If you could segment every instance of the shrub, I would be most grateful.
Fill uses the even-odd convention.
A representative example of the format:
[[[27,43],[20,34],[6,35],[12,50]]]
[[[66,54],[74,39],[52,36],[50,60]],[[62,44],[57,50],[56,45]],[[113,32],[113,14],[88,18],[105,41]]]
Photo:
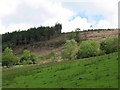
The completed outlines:
[[[118,51],[118,38],[112,37],[110,38],[108,38],[104,40],[100,43],[100,49],[105,51],[105,53],[108,53],[106,54]]]
[[[24,50],[21,57],[20,62],[21,62],[25,61],[30,60],[30,51],[28,50]]]
[[[104,52],[100,50],[100,44],[98,42],[90,40],[86,41],[82,41],[79,47],[79,50],[77,54],[77,58],[80,58],[91,57],[104,54]]]
[[[18,60],[18,58],[14,57],[12,49],[7,47],[4,51],[2,55],[2,65],[5,66],[9,67],[15,64],[16,64],[16,63]]]
[[[30,58],[30,59],[32,62],[32,64],[35,64],[37,60],[37,59],[36,55],[33,53],[31,53]]]
[[[61,55],[63,59],[67,59],[71,60],[76,58],[76,55],[78,51],[78,47],[77,42],[73,39],[71,40],[67,40],[65,44],[65,48],[62,50]]]
[[[30,53],[30,51],[28,50],[24,50],[21,57],[20,62],[20,63],[27,64],[35,64],[36,63],[36,59],[37,59],[34,53]]]

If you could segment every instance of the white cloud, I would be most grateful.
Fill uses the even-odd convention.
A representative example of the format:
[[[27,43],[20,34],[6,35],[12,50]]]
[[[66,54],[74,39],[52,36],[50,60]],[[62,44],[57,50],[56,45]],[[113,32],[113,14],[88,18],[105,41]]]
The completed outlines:
[[[15,12],[15,11],[17,7],[20,3],[20,0],[11,0],[13,1],[9,0],[2,0],[0,3],[0,18],[5,17],[5,16],[10,14],[14,12]]]
[[[117,28],[118,26],[118,4],[119,0],[103,0],[105,1],[99,0],[91,0],[95,3],[94,4],[100,13],[102,13],[105,17],[105,22],[109,23],[109,27],[107,24],[106,27],[106,28],[110,27],[113,28]],[[101,22],[102,21],[98,22],[101,23]]]
[[[34,8],[33,10],[37,9],[37,10],[40,10],[38,12],[40,12],[40,13],[37,13],[35,12],[35,14],[38,14],[38,15],[35,15],[33,16],[31,15],[32,14],[26,15],[27,10],[25,12],[24,9],[26,9],[26,8],[22,8],[25,13],[23,13],[23,12],[21,13],[21,11],[17,11],[18,7],[20,8],[18,5],[16,8],[14,8],[14,12],[11,11],[11,13],[8,14],[10,14],[13,13],[13,15],[11,15],[12,17],[10,17],[8,19],[10,19],[9,21],[6,20],[7,22],[6,23],[10,22],[10,20],[13,20],[14,21],[14,17],[15,19],[18,19],[18,21],[17,20],[15,20],[15,22],[17,21],[17,23],[15,23],[13,22],[9,24],[7,27],[4,26],[5,29],[4,29],[4,31],[1,32],[8,32],[9,31],[11,32],[13,30],[23,29],[24,26],[26,28],[26,25],[24,25],[24,22],[20,22],[18,24],[19,18],[21,18],[20,21],[24,21],[25,19],[27,20],[29,19],[29,21],[26,21],[28,24],[30,23],[29,21],[33,18],[35,18],[36,19],[36,16],[37,16],[38,19],[37,20],[39,21],[40,24],[42,22],[42,25],[55,25],[56,22],[64,22],[64,21],[67,21],[68,19],[74,15],[74,12],[66,8],[65,8],[61,5],[61,2],[58,1],[57,2],[55,0],[52,0],[52,2],[47,0],[34,0],[34,1],[33,0],[24,0],[24,1],[21,1],[21,4],[24,3],[24,5],[29,5],[29,7]],[[38,25],[38,23],[34,23],[36,25],[40,26],[40,25]],[[31,11],[32,12],[34,13],[34,11]],[[29,14],[30,12],[28,12]],[[26,19],[27,17],[28,19]],[[19,5],[20,5],[20,2]],[[7,15],[10,16],[10,15]],[[13,18],[13,19],[10,18]],[[30,28],[31,26],[29,27]],[[15,6],[16,6],[17,4]],[[15,15],[17,15],[15,16]],[[25,15],[23,16],[23,15]],[[39,17],[38,16],[39,15]],[[19,0],[18,0],[19,1]],[[32,9],[31,10],[32,10]],[[16,11],[15,10],[16,10]],[[30,11],[30,10],[29,11]],[[22,16],[22,17],[21,16]],[[6,18],[5,18],[6,19]],[[1,21],[2,22],[2,21]],[[1,24],[2,25],[2,24]],[[18,29],[17,29],[18,28]]]
[[[29,24],[23,23],[19,23],[21,24],[11,24],[8,28],[7,26],[7,30],[11,32],[11,31],[16,30],[20,30],[18,29],[25,30],[29,28],[34,26]]]
[[[105,20],[100,20],[98,24],[97,23],[97,28],[103,29],[110,28],[111,28],[111,26],[109,22]]]
[[[0,20],[0,31],[1,35],[3,33],[5,33],[5,29],[4,24],[3,26]]]
[[[23,0],[2,0],[0,4],[0,27],[2,31],[0,31],[0,33],[4,33],[9,31],[9,32],[20,29],[23,30],[23,29],[27,29],[34,26],[39,25],[37,26],[44,25],[55,25],[56,22],[62,23],[63,29],[64,32],[74,30],[77,28],[86,29],[90,28],[90,25],[94,24],[94,21],[88,22],[87,18],[82,18],[79,16],[75,17],[73,20],[69,21],[69,19],[75,15],[76,15],[77,12],[70,9],[71,8],[66,8],[61,4],[66,1],[60,0]],[[68,0],[67,2],[69,3],[70,1],[80,3],[80,1],[87,2],[92,2],[92,6],[93,4],[96,8],[94,12],[91,10],[94,8],[90,8],[86,6],[86,10],[87,8],[89,12],[84,12],[87,13],[89,19],[89,15],[93,14],[97,14],[97,13],[101,14],[106,18],[104,19],[99,21],[95,27],[100,28],[117,28],[118,21],[118,12],[117,7],[118,9],[117,3],[118,5],[118,0],[103,0],[105,1],[99,0],[73,0]],[[30,15],[29,14],[27,15],[20,11],[18,11],[18,7],[19,9],[24,2],[24,5],[27,5],[34,10],[39,10],[38,13],[35,12],[31,10],[31,14],[29,11]],[[7,22],[3,23],[3,18],[7,18],[7,17],[12,15],[13,13],[13,16],[17,15],[15,19],[17,19],[16,21],[18,20],[18,22],[14,22],[14,20],[10,19],[12,21],[9,21],[10,23]],[[29,20],[29,19],[30,19],[32,23],[33,21],[32,25]],[[8,26],[5,25],[5,23],[8,23]],[[73,5],[70,7],[75,7],[75,5]],[[27,10],[25,11],[24,9],[24,12],[27,12]],[[36,20],[37,20],[37,22],[33,22]],[[35,13],[33,16],[32,12],[33,13]],[[19,18],[20,18],[19,21],[18,18]],[[36,18],[35,19],[35,20],[32,19]]]
[[[31,27],[34,27],[34,25],[32,25],[25,23],[13,24],[12,24],[7,27],[4,27],[0,22],[0,26],[1,30],[0,33],[10,32],[14,32],[13,31],[21,29],[22,30],[26,30]]]
[[[89,19],[91,15],[100,14],[104,16],[105,20],[106,21],[110,23],[109,25],[111,25],[108,27],[117,28],[118,26],[118,4],[119,0],[73,0],[75,1],[71,0],[66,1],[62,0],[64,2],[69,2],[67,3],[71,2],[84,3],[86,3],[86,7],[85,5],[81,6],[78,7],[77,5],[78,9],[80,7],[84,7],[79,9],[81,10],[84,9],[85,11],[85,13],[88,17]],[[87,5],[87,3],[91,4],[92,5]],[[74,8],[76,6],[73,5],[72,7]],[[98,21],[97,23],[99,23]],[[108,28],[107,26],[106,28]]]
[[[86,18],[82,18],[78,16],[79,17],[77,17],[73,20],[69,22],[69,21],[63,23],[63,31],[66,32],[74,31],[76,28],[80,28],[81,30],[85,29],[89,29],[91,25],[91,23],[88,23]]]

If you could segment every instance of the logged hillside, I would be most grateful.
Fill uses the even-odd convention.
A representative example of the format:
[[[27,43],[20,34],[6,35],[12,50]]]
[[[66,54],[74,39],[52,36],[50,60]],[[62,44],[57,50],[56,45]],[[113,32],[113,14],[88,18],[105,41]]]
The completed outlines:
[[[58,36],[49,40],[45,41],[36,42],[29,44],[23,45],[19,45],[14,48],[13,49],[14,53],[18,54],[24,50],[25,49],[27,49],[35,53],[40,56],[48,54],[53,50],[57,51],[61,49],[59,48],[62,48],[62,45],[67,41],[65,40],[73,39],[77,39],[75,38],[76,32],[72,32],[70,33],[62,33]],[[118,37],[118,30],[114,29],[116,30],[104,30],[98,31],[100,30],[94,31],[89,31],[79,32],[80,40],[80,41],[89,40],[95,40],[99,41],[109,37]]]
[[[113,53],[111,54],[100,56],[89,58],[76,60],[70,61],[65,61],[57,63],[50,63],[33,65],[20,67],[5,69],[3,69],[3,88],[118,88],[118,55],[117,53]]]
[[[67,40],[74,39],[78,42],[80,42],[86,40],[95,40],[99,41],[106,38],[111,37],[118,37],[118,30],[116,29],[100,29],[90,30],[80,31],[80,30],[73,32],[65,33],[61,33],[62,27],[62,25],[58,23],[54,26],[50,27],[43,27],[43,26],[35,28],[31,28],[25,31],[17,31],[10,33],[6,33],[2,35],[2,47],[3,51],[6,47],[9,47],[13,49],[15,55],[19,55],[22,51],[26,49],[30,50],[30,51],[35,53],[35,54],[40,56],[48,54],[53,50],[58,51],[66,41]]]

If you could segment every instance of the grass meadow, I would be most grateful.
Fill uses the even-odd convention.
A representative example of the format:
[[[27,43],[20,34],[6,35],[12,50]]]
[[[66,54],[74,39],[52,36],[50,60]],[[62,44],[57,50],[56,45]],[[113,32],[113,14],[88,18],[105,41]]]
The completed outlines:
[[[118,86],[118,54],[116,53],[111,53],[113,54],[108,54],[106,55],[88,58],[76,60],[58,62],[42,64],[38,64],[34,65],[17,67],[15,68],[3,69],[3,88],[117,88]]]

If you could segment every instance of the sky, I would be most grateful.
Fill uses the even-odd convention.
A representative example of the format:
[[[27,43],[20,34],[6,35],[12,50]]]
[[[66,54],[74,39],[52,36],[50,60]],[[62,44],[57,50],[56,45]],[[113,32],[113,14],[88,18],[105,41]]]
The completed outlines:
[[[61,23],[62,25],[62,32],[68,32],[73,31],[77,28],[80,28],[81,30],[92,29],[107,29],[118,28],[118,1],[120,0],[0,0],[0,34],[6,33],[7,32],[11,32],[17,30],[26,30],[32,27],[47,26],[53,26],[57,23]]]

